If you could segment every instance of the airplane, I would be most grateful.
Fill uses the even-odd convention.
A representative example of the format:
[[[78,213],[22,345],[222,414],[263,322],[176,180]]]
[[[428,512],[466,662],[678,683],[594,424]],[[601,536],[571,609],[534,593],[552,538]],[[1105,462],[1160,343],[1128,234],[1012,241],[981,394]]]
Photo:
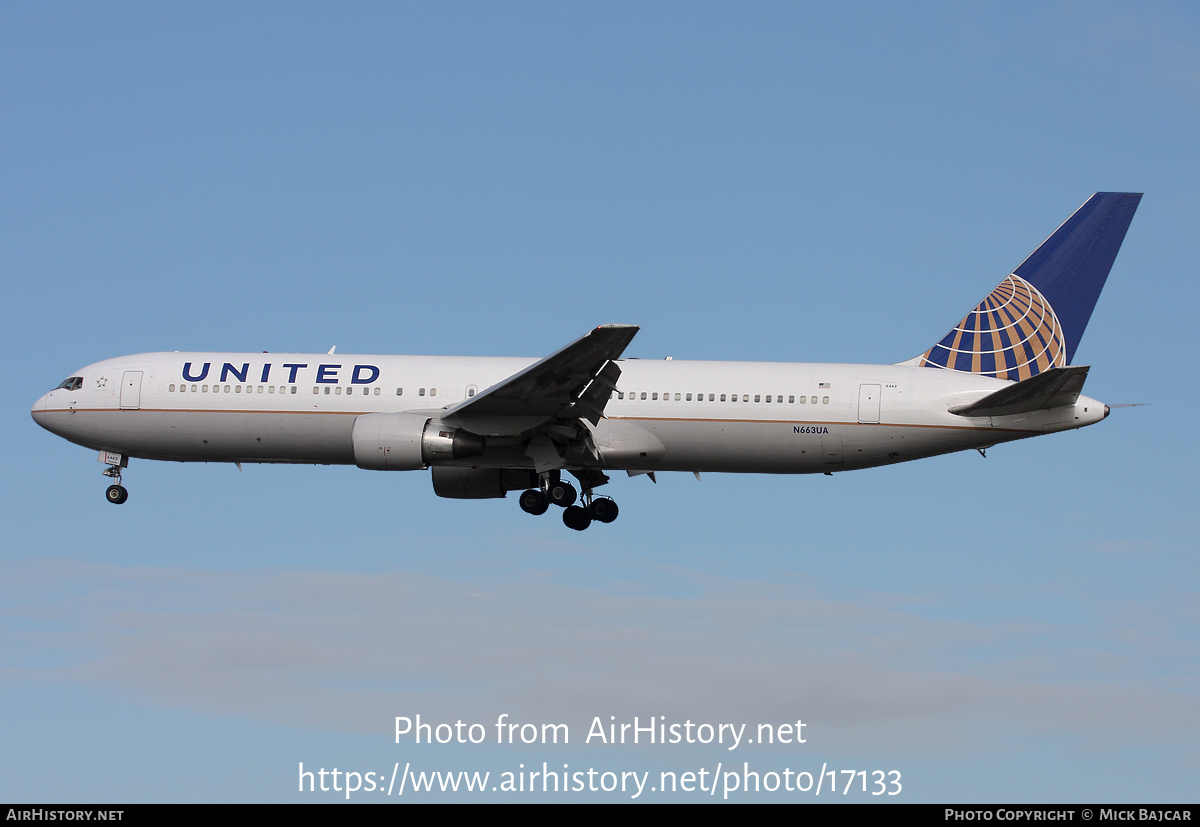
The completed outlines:
[[[615,471],[654,478],[655,472],[823,474],[881,466],[971,449],[981,452],[1000,443],[1091,425],[1109,416],[1109,406],[1080,394],[1089,368],[1070,364],[1139,202],[1141,193],[1096,193],[939,341],[914,359],[887,365],[648,360],[621,357],[640,327],[621,324],[602,325],[543,359],[479,357],[312,354],[268,353],[148,353],[96,362],[76,371],[33,405],[32,418],[44,429],[97,452],[112,483],[105,492],[109,503],[127,502],[121,475],[131,458],[188,462],[346,464],[377,471],[430,470],[435,495],[463,499],[501,498],[516,490],[521,509],[536,516],[561,506],[563,523],[576,531],[617,519],[616,501],[594,493]],[[577,478],[580,492],[565,478],[564,471]]]

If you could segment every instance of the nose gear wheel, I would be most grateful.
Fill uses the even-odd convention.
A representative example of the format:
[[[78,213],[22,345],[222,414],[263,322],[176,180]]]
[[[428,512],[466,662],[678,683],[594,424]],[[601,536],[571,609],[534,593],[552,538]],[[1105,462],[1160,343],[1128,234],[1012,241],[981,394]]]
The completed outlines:
[[[122,478],[120,465],[112,465],[102,472],[106,476],[115,480],[115,484],[109,486],[106,490],[106,498],[108,502],[119,505],[125,503],[128,498],[128,490],[121,485]]]

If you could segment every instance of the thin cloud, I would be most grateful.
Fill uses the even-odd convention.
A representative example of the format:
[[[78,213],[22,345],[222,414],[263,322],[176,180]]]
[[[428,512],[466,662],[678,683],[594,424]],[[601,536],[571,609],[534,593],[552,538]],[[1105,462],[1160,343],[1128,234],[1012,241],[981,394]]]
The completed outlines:
[[[55,624],[46,623],[45,598],[26,608],[9,594],[6,624],[20,624],[25,642],[68,663],[7,669],[9,676],[81,681],[119,687],[162,705],[347,731],[380,731],[395,715],[420,713],[432,718],[489,720],[506,711],[516,720],[566,721],[583,731],[593,715],[690,717],[695,720],[782,721],[805,717],[843,745],[943,754],[972,748],[991,731],[1059,732],[1102,746],[1112,742],[1111,720],[1122,720],[1121,744],[1187,744],[1200,735],[1200,703],[1192,693],[1172,692],[1138,678],[1140,664],[1110,657],[1107,670],[1127,670],[1123,681],[1069,679],[1031,655],[1003,655],[1047,634],[1041,627],[934,620],[894,608],[815,598],[797,586],[758,582],[709,582],[699,597],[677,598],[567,586],[532,580],[499,584],[453,581],[420,574],[355,575],[314,572],[210,572],[92,567],[59,562],[13,574],[25,591],[70,594],[54,607]]]

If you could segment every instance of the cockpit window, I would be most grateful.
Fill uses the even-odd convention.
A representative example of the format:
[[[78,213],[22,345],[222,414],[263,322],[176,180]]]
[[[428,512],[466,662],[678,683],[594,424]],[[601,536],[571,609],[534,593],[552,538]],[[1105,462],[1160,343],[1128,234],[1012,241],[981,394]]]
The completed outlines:
[[[62,382],[56,389],[61,389],[71,391],[79,389],[82,387],[83,381],[83,377],[70,377]]]

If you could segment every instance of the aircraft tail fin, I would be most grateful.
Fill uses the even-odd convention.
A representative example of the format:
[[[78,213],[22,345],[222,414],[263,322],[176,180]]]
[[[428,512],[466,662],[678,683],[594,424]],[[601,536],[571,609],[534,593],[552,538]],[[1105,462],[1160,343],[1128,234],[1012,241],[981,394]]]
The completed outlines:
[[[909,363],[922,366],[960,371],[1020,381],[1052,368],[1070,364],[1142,195],[1141,193],[1096,193],[1087,201],[953,329],[925,353]]]

